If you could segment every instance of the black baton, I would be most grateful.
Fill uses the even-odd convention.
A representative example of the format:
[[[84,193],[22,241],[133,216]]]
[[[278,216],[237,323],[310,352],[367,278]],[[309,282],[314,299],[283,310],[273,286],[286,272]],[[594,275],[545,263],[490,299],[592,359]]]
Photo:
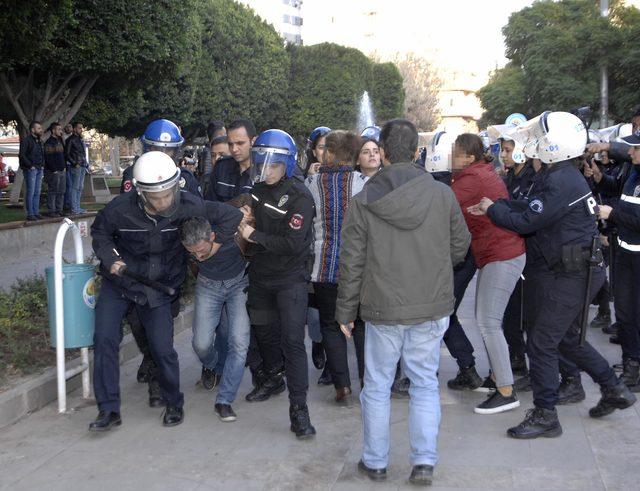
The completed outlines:
[[[169,287],[157,281],[148,278],[144,276],[134,272],[130,271],[126,266],[120,267],[119,274],[129,277],[137,282],[156,290],[166,294],[170,296],[174,296],[176,292],[174,288]]]
[[[595,235],[592,239],[589,255],[588,262],[587,279],[580,328],[580,346],[583,346],[586,340],[587,329],[588,325],[588,319],[591,300],[591,289],[594,270],[601,261],[601,252],[599,248],[599,238]]]

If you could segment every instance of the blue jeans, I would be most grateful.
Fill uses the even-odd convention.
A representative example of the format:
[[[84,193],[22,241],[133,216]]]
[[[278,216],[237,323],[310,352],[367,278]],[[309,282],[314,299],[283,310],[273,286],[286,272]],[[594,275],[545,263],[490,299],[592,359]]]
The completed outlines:
[[[72,180],[70,169],[71,169],[69,165],[67,165],[66,172],[66,188],[64,196],[64,208],[71,210]]]
[[[221,404],[231,404],[235,398],[244,372],[244,368],[250,337],[250,323],[246,305],[248,280],[243,271],[239,276],[228,280],[209,280],[202,275],[198,276],[195,295],[195,314],[193,328],[193,348],[204,367],[213,370],[216,365],[218,356],[214,345],[217,327],[220,323],[223,307],[226,307],[228,318],[228,351],[216,401]]]
[[[82,192],[84,183],[84,178],[86,171],[86,167],[71,167],[70,171],[71,177],[71,210],[74,214],[80,211],[81,197]]]
[[[26,211],[28,216],[32,216],[39,215],[39,207],[42,181],[43,177],[43,168],[35,168],[24,171],[26,186],[26,192],[24,200]]]
[[[307,311],[307,326],[309,338],[316,343],[322,343],[322,334],[320,328],[320,318],[318,309],[309,307]]]
[[[403,369],[410,381],[409,424],[409,436],[411,449],[410,458],[411,465],[434,465],[437,461],[437,439],[440,420],[440,404],[437,375],[441,342],[449,323],[449,316],[435,321],[430,321],[415,325],[377,325],[367,322],[365,334],[365,366],[364,387],[360,396],[362,407],[364,445],[362,459],[365,465],[374,469],[386,468],[388,464],[390,444],[390,390],[394,380],[398,360],[401,356]]]

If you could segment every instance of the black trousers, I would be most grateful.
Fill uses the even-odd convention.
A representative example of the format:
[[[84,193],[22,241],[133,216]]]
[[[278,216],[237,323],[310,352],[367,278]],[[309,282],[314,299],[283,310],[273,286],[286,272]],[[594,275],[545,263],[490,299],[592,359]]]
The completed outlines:
[[[252,282],[248,291],[248,307],[254,335],[258,345],[265,370],[272,370],[280,367],[284,356],[285,371],[291,404],[300,405],[306,404],[306,396],[308,389],[308,366],[306,350],[304,344],[306,317],[308,302],[307,283],[295,283],[279,287],[271,287]]]
[[[319,311],[322,340],[326,355],[328,366],[335,388],[351,387],[347,351],[347,341],[338,324],[335,320],[335,311],[338,289],[338,285],[334,283],[314,283],[315,302]],[[360,378],[364,377],[364,325],[362,321],[354,326],[353,336],[355,345]]]
[[[579,343],[579,332],[587,275],[587,271],[572,273],[559,273],[551,271],[544,265],[540,265],[534,270],[528,272],[526,283],[528,292],[527,303],[533,311],[529,317],[532,321],[529,325],[527,344],[527,353],[529,357],[531,381],[535,406],[547,409],[553,409],[557,403],[559,382],[559,360],[560,356],[590,375],[594,381],[602,386],[611,386],[617,383],[617,378],[606,360],[587,342],[581,347]],[[594,297],[596,292],[600,289],[605,278],[605,271],[599,267],[593,274],[590,299]]]
[[[454,311],[450,318],[449,326],[443,337],[444,342],[452,356],[456,359],[457,363],[460,368],[467,368],[475,365],[475,359],[473,355],[474,350],[461,325],[457,316],[457,311],[469,284],[473,278],[477,269],[473,256],[470,249],[463,262],[454,268],[454,288],[455,304]]]
[[[640,254],[630,252],[618,246],[615,253],[614,300],[616,319],[619,325],[619,330],[618,334],[621,344],[623,359],[632,359],[640,362]]]
[[[511,357],[517,356],[522,358],[525,354],[524,325],[524,314],[522,306],[523,300],[523,294],[524,282],[519,279],[512,293],[506,308],[503,318],[503,329]]]

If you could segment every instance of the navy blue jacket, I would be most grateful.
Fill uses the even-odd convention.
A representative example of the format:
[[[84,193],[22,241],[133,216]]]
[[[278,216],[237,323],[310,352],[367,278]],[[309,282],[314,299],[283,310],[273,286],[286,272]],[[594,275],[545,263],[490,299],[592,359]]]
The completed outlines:
[[[511,198],[517,200],[526,197],[528,193],[536,173],[532,165],[528,162],[526,162],[520,173],[516,175],[515,171],[515,167],[509,169],[504,179],[505,184]]]
[[[128,298],[138,303],[148,303],[151,308],[173,301],[168,295],[140,284],[126,277],[116,276],[109,273],[111,267],[120,257],[130,270],[166,285],[177,289],[184,282],[186,271],[186,252],[181,243],[179,235],[179,227],[185,219],[195,216],[206,216],[206,205],[212,205],[184,191],[180,193],[180,205],[176,213],[171,218],[153,217],[147,215],[136,193],[125,193],[116,197],[99,211],[91,228],[93,249],[100,260],[100,270],[106,281],[111,281]]]
[[[42,168],[44,163],[44,159],[43,146],[41,140],[30,134],[28,136],[20,140],[19,153],[19,166],[24,170],[30,169],[31,167]]]
[[[618,225],[618,236],[617,240],[619,246],[629,252],[636,253],[640,253],[640,229],[636,223],[640,218],[640,170],[638,165],[633,165],[623,186],[622,192],[618,203],[608,219]]]
[[[228,202],[241,194],[250,193],[252,186],[250,175],[250,168],[241,174],[239,164],[231,157],[224,157],[217,161],[210,176],[210,183],[207,192],[206,200]]]
[[[592,239],[597,233],[596,218],[597,204],[592,192],[582,174],[576,169],[571,161],[563,161],[549,167],[536,186],[528,200],[499,200],[490,207],[487,214],[494,224],[524,235],[535,233],[530,239],[538,252],[542,256],[548,267],[552,268],[560,263],[562,258],[562,247],[566,245],[579,245],[586,248],[590,247]]]

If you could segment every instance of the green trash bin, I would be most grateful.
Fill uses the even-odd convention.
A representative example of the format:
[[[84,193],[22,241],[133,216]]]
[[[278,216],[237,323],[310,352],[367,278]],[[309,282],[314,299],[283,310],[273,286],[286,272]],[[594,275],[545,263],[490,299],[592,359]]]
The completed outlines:
[[[94,268],[93,264],[63,264],[62,269],[62,274],[64,317],[65,348],[78,348],[91,346],[93,342],[95,315],[96,291]],[[48,267],[46,271],[48,306],[49,322],[52,347],[56,347],[56,318],[55,295],[54,267]]]

